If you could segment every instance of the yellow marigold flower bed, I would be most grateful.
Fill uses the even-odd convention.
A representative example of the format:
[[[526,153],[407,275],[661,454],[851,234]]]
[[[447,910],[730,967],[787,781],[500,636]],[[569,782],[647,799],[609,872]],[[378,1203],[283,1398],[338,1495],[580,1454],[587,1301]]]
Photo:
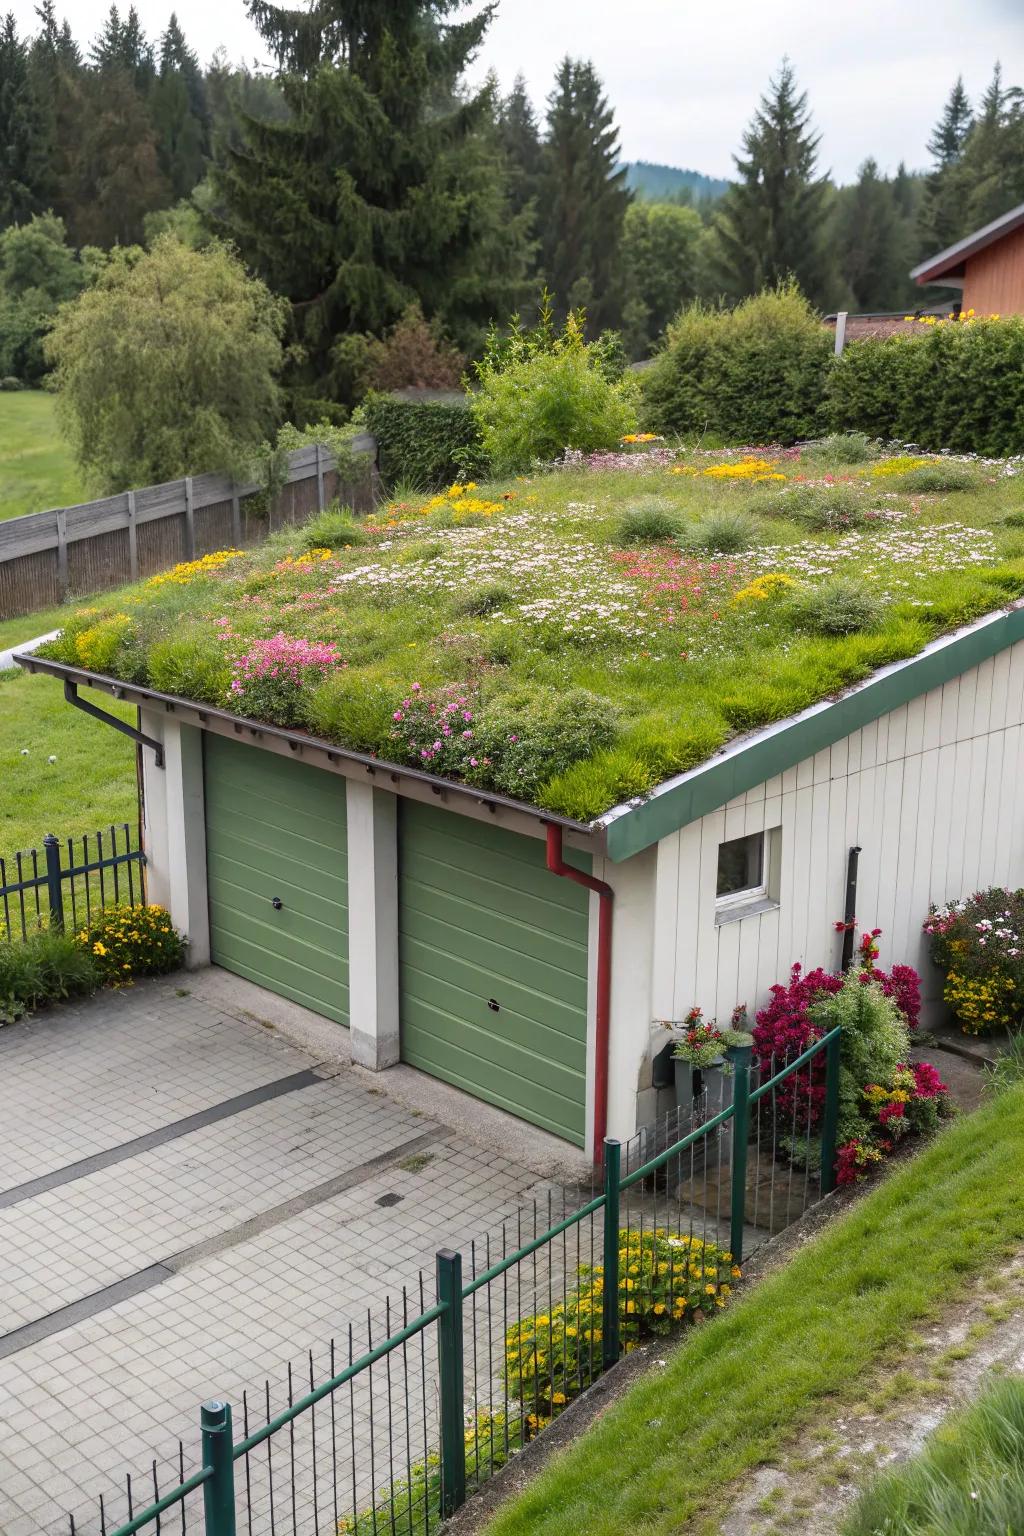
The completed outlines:
[[[1015,1027],[1017,1021],[1016,988],[1013,979],[996,973],[988,977],[969,977],[950,969],[944,988],[944,999],[959,1020],[965,1033],[978,1034],[1001,1028]]]
[[[763,602],[798,584],[793,578],[781,572],[768,572],[753,581],[735,593],[732,600],[736,605],[752,602]]]
[[[701,469],[691,466],[672,466],[668,472],[676,475],[691,475],[715,480],[766,481],[786,481],[786,475],[778,470],[776,462],[757,457],[749,456],[737,461],[711,465]]]
[[[929,459],[917,456],[907,455],[899,455],[875,465],[865,472],[873,480],[904,474],[922,467],[930,463]]]
[[[96,961],[100,980],[110,987],[130,986],[134,976],[163,974],[179,967],[184,959],[184,942],[171,923],[169,914],[161,905],[123,903],[99,912],[93,921],[76,934],[79,943],[88,948]]]
[[[157,574],[146,582],[146,589],[155,589],[168,584],[179,585],[186,585],[197,578],[219,570],[230,561],[242,556],[245,552],[234,548],[209,553],[198,559],[177,564],[168,571]]]

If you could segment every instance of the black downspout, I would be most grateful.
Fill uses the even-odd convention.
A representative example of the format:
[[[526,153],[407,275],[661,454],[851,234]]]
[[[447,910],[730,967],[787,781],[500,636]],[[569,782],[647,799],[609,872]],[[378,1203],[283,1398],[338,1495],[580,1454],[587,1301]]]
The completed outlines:
[[[848,858],[844,920],[844,927],[841,968],[844,973],[850,969],[852,963],[854,950],[854,937],[856,922],[856,902],[859,855],[862,850],[858,845],[849,849]]]

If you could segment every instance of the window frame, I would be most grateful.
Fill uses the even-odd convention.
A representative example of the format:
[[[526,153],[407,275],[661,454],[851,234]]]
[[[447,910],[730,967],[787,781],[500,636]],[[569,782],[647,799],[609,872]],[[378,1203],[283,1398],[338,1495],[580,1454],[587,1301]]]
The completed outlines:
[[[781,837],[781,825],[762,829],[754,833],[745,833],[737,838],[724,838],[718,843],[716,853],[716,877],[715,920],[716,926],[750,915],[777,909],[780,905]],[[761,879],[755,884],[721,895],[717,895],[717,873],[722,849],[730,843],[745,841],[754,837],[761,837]]]

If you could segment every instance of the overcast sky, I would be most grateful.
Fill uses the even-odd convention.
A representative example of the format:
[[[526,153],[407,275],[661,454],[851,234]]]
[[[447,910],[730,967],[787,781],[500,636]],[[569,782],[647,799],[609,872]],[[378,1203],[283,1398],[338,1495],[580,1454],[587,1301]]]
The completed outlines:
[[[593,59],[617,113],[624,158],[662,161],[721,176],[733,173],[732,155],[757,98],[784,53],[790,54],[822,135],[821,164],[840,180],[852,180],[862,159],[873,153],[886,171],[903,159],[913,168],[927,163],[926,140],[955,76],[961,71],[973,100],[983,91],[998,57],[1009,81],[1024,84],[1024,0],[713,0],[502,0],[473,75],[493,66],[505,86],[522,70],[537,106],[542,107],[558,60],[566,53]],[[220,44],[232,59],[250,62],[263,55],[260,40],[246,18],[244,0],[135,0],[147,32],[159,35],[172,7],[204,63]],[[63,9],[80,41],[96,35],[110,0],[66,0]],[[21,29],[34,27],[33,0],[12,0]]]

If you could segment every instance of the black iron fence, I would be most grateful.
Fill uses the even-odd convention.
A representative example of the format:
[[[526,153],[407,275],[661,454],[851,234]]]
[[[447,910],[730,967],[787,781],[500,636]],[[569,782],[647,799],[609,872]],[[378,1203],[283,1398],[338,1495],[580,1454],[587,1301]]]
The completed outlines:
[[[0,939],[26,940],[31,933],[45,927],[62,929],[69,924],[73,930],[90,924],[94,913],[124,901],[132,903],[144,900],[144,855],[128,823],[63,841],[52,834],[44,836],[42,849],[33,849],[0,859]]]
[[[837,1027],[790,1062],[738,1063],[721,1101],[710,1103],[706,1085],[662,1122],[621,1143],[606,1140],[602,1173],[575,1187],[552,1186],[477,1243],[438,1252],[433,1277],[420,1274],[418,1283],[287,1372],[286,1384],[238,1394],[235,1407],[216,1400],[201,1408],[199,1443],[188,1453],[183,1445],[93,1511],[69,1520],[69,1536],[129,1536],[146,1528],[209,1536],[432,1536],[455,1509],[622,1355],[647,1338],[669,1333],[692,1318],[704,1322],[727,1304],[745,1256],[834,1188],[841,1032]]]

